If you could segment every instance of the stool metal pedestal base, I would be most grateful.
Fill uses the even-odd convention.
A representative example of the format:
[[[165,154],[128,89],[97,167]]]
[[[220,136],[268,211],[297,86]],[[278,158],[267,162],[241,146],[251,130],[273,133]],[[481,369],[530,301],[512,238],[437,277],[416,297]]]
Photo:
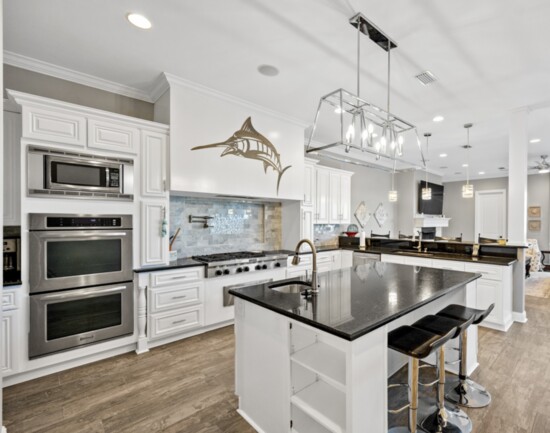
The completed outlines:
[[[431,405],[427,411],[428,415],[420,422],[420,428],[429,433],[471,433],[473,426],[471,420],[466,413],[459,408],[453,405],[446,405],[443,414],[440,409],[435,405]],[[442,421],[444,416],[446,422]]]
[[[445,397],[447,400],[460,406],[472,408],[480,408],[488,406],[491,402],[491,396],[485,388],[470,379],[464,379],[466,380],[453,381],[446,384],[446,390],[447,392]]]

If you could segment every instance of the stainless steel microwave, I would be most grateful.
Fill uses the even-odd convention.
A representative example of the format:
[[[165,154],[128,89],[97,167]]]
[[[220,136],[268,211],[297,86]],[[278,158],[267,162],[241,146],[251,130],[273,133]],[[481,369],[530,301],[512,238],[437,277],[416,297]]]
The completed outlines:
[[[134,169],[132,160],[76,153],[55,149],[29,146],[27,154],[28,168],[28,196],[72,197],[98,199],[133,200],[134,180]]]

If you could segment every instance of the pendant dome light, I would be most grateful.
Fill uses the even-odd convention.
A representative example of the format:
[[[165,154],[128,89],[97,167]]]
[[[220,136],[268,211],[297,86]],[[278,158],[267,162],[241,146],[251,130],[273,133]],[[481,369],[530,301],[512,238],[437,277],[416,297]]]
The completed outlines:
[[[388,201],[391,202],[397,202],[398,198],[398,193],[394,186],[394,179],[396,167],[396,161],[394,158],[393,171],[392,169],[391,182],[391,189],[388,193]]]
[[[421,193],[422,200],[431,200],[432,196],[432,191],[430,187],[428,185],[428,175],[427,166],[428,156],[429,138],[433,134],[429,133],[425,133],[423,137],[426,137],[426,161],[424,165],[425,171],[425,186],[422,188]]]
[[[473,185],[469,183],[469,155],[471,147],[470,142],[470,137],[469,133],[470,129],[473,125],[472,123],[468,123],[464,125],[467,133],[467,144],[462,147],[466,150],[467,161],[466,164],[466,183],[462,187],[462,198],[472,198],[474,194],[474,190]]]

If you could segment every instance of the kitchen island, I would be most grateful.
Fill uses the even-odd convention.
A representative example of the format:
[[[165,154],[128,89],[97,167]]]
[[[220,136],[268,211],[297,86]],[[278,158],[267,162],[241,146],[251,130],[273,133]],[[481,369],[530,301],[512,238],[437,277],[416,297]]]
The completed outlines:
[[[307,298],[299,293],[287,293],[283,282],[262,284],[229,291],[235,296],[236,369],[236,393],[239,398],[239,412],[257,431],[265,433],[311,432],[385,433],[387,429],[387,379],[407,362],[407,358],[387,349],[387,333],[403,324],[410,324],[427,314],[432,314],[452,303],[475,306],[476,280],[479,274],[378,262],[318,274],[320,294]],[[469,327],[467,368],[470,373],[477,365],[477,326]]]

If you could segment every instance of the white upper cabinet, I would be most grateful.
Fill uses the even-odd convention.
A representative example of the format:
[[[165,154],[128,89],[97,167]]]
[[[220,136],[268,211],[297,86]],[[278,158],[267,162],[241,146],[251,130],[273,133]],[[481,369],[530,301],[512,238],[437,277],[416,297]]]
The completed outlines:
[[[141,192],[143,196],[160,197],[165,197],[167,194],[166,189],[166,155],[168,143],[168,135],[166,134],[152,131],[142,130],[141,169],[142,169],[141,184],[142,191]]]
[[[119,122],[112,122],[102,119],[88,118],[88,148],[135,154],[138,150],[140,133],[139,129],[131,125],[126,125]]]
[[[330,173],[329,169],[318,167],[315,170],[316,177],[315,188],[316,192],[315,199],[315,215],[314,223],[323,224],[329,223],[329,217],[330,207],[329,203],[330,195]]]
[[[45,108],[33,105],[23,106],[22,112],[23,116],[22,121],[22,132],[24,138],[34,139],[56,143],[80,146],[85,147],[87,138],[86,133],[86,117],[82,115],[66,110],[54,108]]]
[[[306,161],[305,165],[304,174],[304,191],[303,206],[313,206],[315,199],[315,165]]]
[[[4,209],[3,224],[7,226],[14,225],[20,225],[20,197],[21,193],[20,180],[21,175],[20,170],[20,149],[21,127],[21,114],[13,112],[4,111],[4,178],[3,191]]]
[[[314,223],[319,224],[341,224],[350,223],[351,193],[351,177],[354,173],[323,167],[315,167],[315,204]]]

